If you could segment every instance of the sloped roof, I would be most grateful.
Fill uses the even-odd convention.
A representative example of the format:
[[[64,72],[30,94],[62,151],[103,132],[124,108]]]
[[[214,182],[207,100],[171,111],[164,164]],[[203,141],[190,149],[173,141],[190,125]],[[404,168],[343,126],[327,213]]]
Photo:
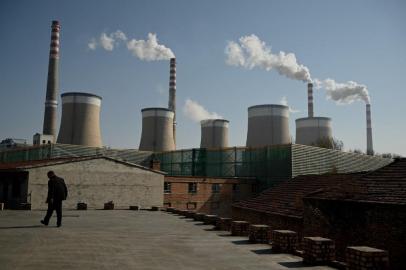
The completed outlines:
[[[399,158],[392,163],[384,167],[369,173],[365,174],[365,176],[345,185],[320,191],[308,196],[310,198],[359,201],[383,203],[406,204],[406,158]]]
[[[276,214],[299,217],[303,217],[303,197],[309,194],[322,189],[341,185],[355,180],[366,174],[364,173],[351,173],[347,174],[337,174],[315,175],[305,175],[296,177],[291,180],[287,180],[276,186],[266,190],[258,196],[254,198],[233,204],[233,206],[241,208],[254,210],[259,212]]]
[[[23,170],[40,167],[56,165],[69,163],[76,162],[91,160],[96,159],[102,159],[109,160],[115,162],[120,163],[127,166],[134,167],[144,170],[146,170],[157,173],[162,174],[166,174],[165,172],[153,170],[149,168],[136,164],[127,162],[104,156],[83,156],[81,157],[72,157],[60,158],[40,160],[34,160],[18,162],[8,163],[0,163],[0,171],[8,171]]]

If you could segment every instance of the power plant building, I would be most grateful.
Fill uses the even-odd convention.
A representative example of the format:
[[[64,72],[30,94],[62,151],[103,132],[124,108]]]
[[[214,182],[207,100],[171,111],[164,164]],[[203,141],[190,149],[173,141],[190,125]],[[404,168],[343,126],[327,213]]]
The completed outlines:
[[[142,114],[142,132],[139,149],[141,151],[151,151],[155,152],[170,151],[175,150],[175,144],[173,134],[174,111],[166,108],[145,108],[141,110]]]
[[[269,104],[265,105],[259,105],[248,107],[248,129],[246,145],[248,147],[257,147],[271,145],[290,144],[291,142],[289,127],[289,107],[282,105]]]
[[[201,121],[201,141],[200,148],[225,148],[229,146],[229,121],[224,119],[207,119]]]
[[[74,92],[61,94],[62,100],[62,117],[57,143],[66,144],[80,145],[92,147],[102,147],[102,141],[100,129],[100,117],[101,97],[93,94]]]

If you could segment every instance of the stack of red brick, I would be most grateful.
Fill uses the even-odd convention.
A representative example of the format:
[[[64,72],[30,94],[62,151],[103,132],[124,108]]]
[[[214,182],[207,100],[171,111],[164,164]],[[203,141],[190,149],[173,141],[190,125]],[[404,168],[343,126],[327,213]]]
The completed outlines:
[[[335,246],[334,242],[330,239],[319,237],[304,237],[304,245],[303,262],[314,265],[321,264],[327,264],[335,260]]]
[[[385,270],[389,269],[388,252],[383,250],[373,248],[364,246],[360,246],[358,247],[348,247],[346,251],[347,269],[350,270]]]

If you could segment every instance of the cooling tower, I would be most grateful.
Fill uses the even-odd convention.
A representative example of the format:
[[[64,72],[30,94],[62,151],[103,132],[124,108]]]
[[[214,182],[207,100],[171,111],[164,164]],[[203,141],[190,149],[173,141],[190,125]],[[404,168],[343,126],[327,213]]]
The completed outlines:
[[[51,39],[50,48],[49,61],[48,72],[47,85],[45,107],[43,127],[43,134],[48,135],[52,135],[56,138],[57,118],[57,107],[58,83],[59,85],[58,76],[59,52],[59,39],[60,25],[58,21],[52,21]]]
[[[171,58],[170,61],[170,69],[169,90],[169,96],[168,109],[174,112],[173,123],[173,138],[175,145],[175,149],[176,147],[176,58]]]
[[[228,147],[228,133],[229,121],[222,119],[209,119],[201,121],[201,141],[200,148],[224,148]]]
[[[331,118],[325,117],[310,117],[308,118],[302,118],[296,119],[296,143],[306,145],[316,145],[325,139],[330,140],[333,138],[332,133],[332,129]]]
[[[141,110],[142,114],[142,132],[139,150],[144,151],[152,151],[156,152],[169,151],[175,150],[175,145],[173,135],[173,130],[174,112],[166,108],[145,108]]]
[[[271,105],[262,105],[252,106],[248,108],[248,129],[246,147],[256,147],[270,145],[287,144],[291,143],[289,128],[289,107],[282,105]]]
[[[373,147],[372,134],[371,114],[371,106],[370,104],[366,104],[366,113],[367,131],[367,155],[374,155]]]
[[[80,145],[95,147],[102,147],[102,143],[100,129],[100,107],[102,98],[99,96],[87,93],[69,92],[71,93],[65,93],[61,95],[62,101],[62,117],[57,143]]]

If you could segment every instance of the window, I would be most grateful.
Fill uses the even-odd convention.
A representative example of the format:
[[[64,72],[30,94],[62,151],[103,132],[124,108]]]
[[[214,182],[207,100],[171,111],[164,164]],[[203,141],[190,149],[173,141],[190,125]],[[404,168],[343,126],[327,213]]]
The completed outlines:
[[[197,203],[195,202],[188,202],[187,205],[187,209],[191,210],[196,209],[197,205]]]
[[[46,140],[43,140],[42,143],[45,144],[46,142]]]
[[[197,193],[197,183],[189,183],[188,186],[188,192],[191,193]]]
[[[212,184],[212,193],[219,193],[220,191],[220,184],[216,183],[218,184]]]
[[[164,193],[171,193],[171,183],[169,182],[164,182]]]
[[[234,190],[232,191],[236,193],[240,191],[240,187],[239,184],[233,184],[232,189]]]

